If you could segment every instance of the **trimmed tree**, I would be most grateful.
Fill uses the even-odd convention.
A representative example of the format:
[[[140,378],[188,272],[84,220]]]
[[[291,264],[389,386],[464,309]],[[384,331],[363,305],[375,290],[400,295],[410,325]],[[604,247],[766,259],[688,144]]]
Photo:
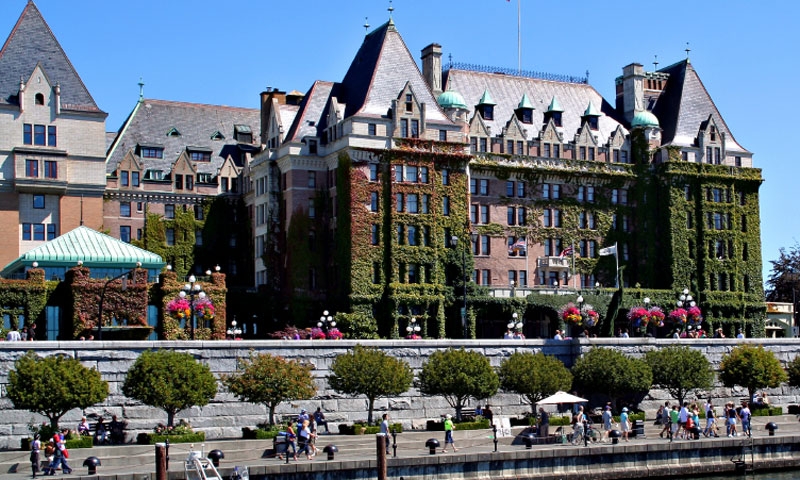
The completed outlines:
[[[562,362],[553,356],[549,356],[542,353],[516,352],[502,362],[499,371],[499,377],[501,388],[506,391],[517,393],[523,396],[531,406],[532,414],[536,415],[536,403],[544,398],[562,390],[566,391],[571,387],[573,379],[572,375]]]
[[[122,389],[124,395],[148,405],[164,410],[167,414],[167,426],[174,426],[174,417],[180,411],[195,406],[204,406],[215,396],[217,389],[216,380],[208,366],[198,362],[191,354],[162,350],[157,351],[145,351],[140,355],[128,371]]]
[[[237,373],[222,376],[221,380],[228,390],[242,401],[265,405],[268,411],[268,425],[274,425],[274,417],[276,406],[285,401],[308,399],[313,397],[318,392],[311,373],[313,366],[267,354],[251,354],[250,358],[241,360]]]
[[[444,397],[450,406],[455,409],[456,417],[460,421],[462,409],[470,398],[479,399],[490,398],[497,393],[499,386],[499,378],[489,361],[483,354],[477,351],[468,351],[462,348],[434,352],[423,366],[418,376],[418,386],[422,394],[432,396],[440,395]]]
[[[756,391],[765,388],[774,388],[787,381],[788,377],[780,362],[772,352],[764,349],[762,345],[755,346],[749,345],[740,345],[730,350],[732,351],[721,359],[719,370],[719,378],[726,387],[731,387],[738,385],[748,389],[748,400],[752,399]]]
[[[788,385],[796,387],[800,386],[800,355],[796,355],[792,361],[787,365],[787,369]]]
[[[377,397],[399,395],[407,391],[412,386],[413,374],[409,365],[404,361],[389,356],[382,351],[375,348],[356,345],[352,351],[336,357],[330,367],[331,374],[327,377],[329,385],[336,392],[348,395],[366,395],[368,402],[368,423],[372,423],[374,404]]]
[[[645,358],[652,371],[653,377],[653,383],[668,391],[682,405],[685,399],[694,390],[711,388],[713,384],[714,374],[709,362],[701,351],[685,346],[671,346],[661,349],[647,352]]]
[[[572,368],[575,386],[582,392],[595,392],[607,395],[616,408],[616,401],[624,397],[642,395],[646,394],[652,385],[653,374],[648,364],[643,360],[632,358],[612,348],[593,348],[580,357]]]
[[[84,366],[76,359],[62,356],[38,357],[34,352],[30,351],[15,361],[14,369],[8,373],[7,395],[16,409],[26,410],[46,416],[53,430],[58,430],[60,418],[69,411],[76,408],[85,409],[106,399],[108,395],[108,383],[102,379],[98,371]]]

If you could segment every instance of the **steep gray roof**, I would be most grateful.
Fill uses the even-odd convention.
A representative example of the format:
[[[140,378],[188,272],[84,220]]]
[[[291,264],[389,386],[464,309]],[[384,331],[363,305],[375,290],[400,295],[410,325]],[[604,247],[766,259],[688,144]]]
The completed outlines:
[[[211,149],[211,162],[195,162],[198,172],[215,174],[230,153],[238,166],[240,159],[236,153],[238,149],[256,150],[260,142],[258,135],[260,131],[260,110],[254,109],[148,99],[142,99],[136,106],[117,134],[117,138],[107,154],[106,173],[112,173],[129,150],[136,149],[136,145],[160,146],[164,147],[164,159],[141,158],[145,168],[169,172],[173,163],[187,147],[198,147],[202,149]],[[234,125],[248,125],[253,133],[253,144],[240,144],[235,140]],[[212,137],[218,131],[226,138],[213,141]],[[176,136],[167,134],[174,129],[181,134]]]
[[[495,103],[493,120],[484,121],[490,127],[492,136],[498,135],[517,109],[523,95],[527,95],[533,107],[533,124],[523,125],[527,130],[528,139],[535,139],[542,128],[544,114],[555,96],[563,110],[561,131],[564,135],[564,142],[571,141],[581,125],[581,118],[590,103],[600,106],[601,115],[598,120],[598,140],[603,144],[620,123],[615,119],[616,114],[612,106],[589,84],[560,82],[520,76],[451,69],[446,74],[446,89],[458,92],[463,96],[468,107],[474,111],[474,107],[479,104],[484,92],[488,92]]]
[[[695,140],[701,125],[708,120],[709,115],[713,115],[720,132],[726,134],[726,150],[733,151],[749,152],[738,144],[692,65],[688,60],[683,60],[658,71],[670,74],[665,89],[661,94],[655,106],[653,112],[659,120],[662,131],[662,143],[666,145],[695,146]]]
[[[307,136],[316,137],[320,136],[319,130],[322,122],[323,114],[325,110],[333,88],[334,84],[330,82],[320,81],[315,81],[304,97],[294,118],[290,129],[285,138],[286,142],[298,141]]]
[[[103,113],[98,107],[33,1],[29,1],[0,51],[0,104],[18,105],[18,98],[20,79],[27,81],[39,63],[52,85],[60,84],[61,90],[61,110],[71,110]]]
[[[341,83],[341,89],[335,92],[340,103],[346,103],[345,118],[358,114],[376,115],[381,116],[386,115],[392,101],[396,99],[407,82],[409,82],[419,102],[427,105],[426,116],[428,121],[450,123],[441,110],[423,77],[414,59],[391,20],[367,35]]]

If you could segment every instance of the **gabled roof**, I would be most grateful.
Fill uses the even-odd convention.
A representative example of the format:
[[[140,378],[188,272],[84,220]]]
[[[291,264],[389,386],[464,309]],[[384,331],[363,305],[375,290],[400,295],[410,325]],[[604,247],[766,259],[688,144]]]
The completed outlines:
[[[145,169],[154,169],[169,172],[172,168],[172,164],[187,147],[211,149],[211,162],[197,162],[197,172],[215,174],[227,155],[239,148],[250,151],[261,144],[257,134],[253,134],[253,144],[241,144],[236,141],[234,133],[235,125],[245,125],[253,132],[260,132],[260,110],[254,109],[148,99],[141,99],[119,131],[117,139],[107,154],[106,170],[108,174],[116,170],[120,161],[129,150],[135,150],[137,145],[156,145],[163,146],[163,159],[144,158],[140,159]],[[211,139],[216,132],[221,132],[226,138],[219,140]],[[180,132],[178,136],[168,135],[172,128]]]
[[[4,268],[3,273],[16,270],[21,266],[30,266],[35,260],[41,267],[64,266],[75,266],[80,260],[86,267],[125,267],[130,268],[141,262],[143,268],[152,269],[160,269],[166,264],[160,256],[84,226],[79,226],[73,230],[27,252]]]
[[[491,127],[493,134],[501,132],[506,123],[518,107],[521,98],[526,95],[533,106],[533,128],[527,128],[528,139],[534,139],[539,135],[544,115],[551,100],[556,97],[564,111],[562,115],[563,131],[567,133],[567,138],[571,138],[580,128],[583,115],[589,102],[598,107],[602,115],[598,118],[599,127],[597,133],[601,144],[606,142],[609,135],[621,124],[616,120],[617,114],[612,106],[589,84],[562,82],[512,75],[471,71],[451,68],[446,74],[446,88],[458,91],[462,94],[467,105],[477,105],[484,91],[488,90],[497,104],[494,108],[494,120],[485,121],[486,125]]]
[[[332,82],[315,81],[301,102],[299,109],[293,119],[293,122],[285,138],[287,142],[302,140],[305,136],[319,137],[318,132],[323,122],[325,110],[330,96],[334,86]]]
[[[425,81],[414,59],[391,20],[367,35],[341,83],[341,88],[335,93],[341,103],[346,103],[345,118],[358,114],[363,114],[384,116],[407,82],[411,84],[418,101],[427,105],[426,114],[427,121],[450,123],[439,107],[429,87]]]
[[[695,140],[702,123],[708,120],[709,115],[713,115],[720,132],[726,134],[726,150],[750,153],[737,143],[728,127],[692,65],[687,59],[679,62],[658,71],[670,74],[665,88],[652,111],[658,119],[662,130],[662,143],[666,145],[695,146]]]
[[[18,98],[20,79],[27,82],[38,63],[54,87],[57,83],[61,88],[61,110],[71,110],[102,113],[57,40],[34,3],[29,1],[0,51],[0,104],[18,105]]]

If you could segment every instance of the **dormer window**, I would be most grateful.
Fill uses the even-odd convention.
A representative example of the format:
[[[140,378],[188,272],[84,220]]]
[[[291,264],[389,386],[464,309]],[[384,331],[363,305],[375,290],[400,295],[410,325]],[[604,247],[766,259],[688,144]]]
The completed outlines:
[[[238,124],[240,125],[234,125],[234,137],[237,142],[246,143],[252,143],[252,129],[247,125]]]
[[[717,130],[715,126],[713,124],[710,128],[710,141],[715,142],[716,140],[717,134]]]
[[[409,113],[413,112],[413,95],[409,93],[408,92],[405,96],[405,111]]]
[[[551,119],[555,126],[560,128],[562,125],[562,115],[563,109],[554,95],[552,99],[544,116],[544,123],[548,123]]]
[[[207,162],[211,160],[211,149],[200,147],[187,147],[187,152],[189,155],[191,161],[198,161]]]
[[[163,180],[163,170],[149,169],[145,171],[145,177],[143,177],[147,180]]]
[[[213,133],[210,138],[215,141],[220,141],[225,139],[225,137],[221,132],[217,131]]]
[[[168,131],[166,135],[166,136],[171,137],[179,137],[182,135],[181,134],[175,127],[171,127]]]
[[[494,114],[494,106],[492,105],[483,105],[482,108],[481,114],[484,120],[493,120]]]
[[[590,117],[586,120],[588,125],[591,130],[598,130],[599,126],[598,127],[599,122],[597,117]]]
[[[44,105],[44,96],[42,93],[38,93],[36,94],[35,95],[35,104],[38,105]]]
[[[493,120],[494,116],[494,107],[496,104],[493,100],[488,91],[489,90],[485,90],[477,106],[478,111],[484,120]]]
[[[527,94],[523,94],[523,96],[515,112],[518,119],[523,123],[528,124],[532,124],[533,106],[529,99],[528,100]]]
[[[164,146],[149,145],[139,145],[139,155],[143,158],[163,159]]]

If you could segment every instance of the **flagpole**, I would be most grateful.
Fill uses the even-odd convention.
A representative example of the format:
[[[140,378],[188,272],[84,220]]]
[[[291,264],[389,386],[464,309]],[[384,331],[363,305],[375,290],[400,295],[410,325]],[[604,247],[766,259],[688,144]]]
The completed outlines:
[[[521,0],[518,0],[518,75],[521,75]]]
[[[576,288],[575,281],[575,256],[574,239],[571,244],[572,253],[571,258],[572,256],[572,268],[571,266],[572,272],[573,288]]]
[[[614,247],[614,251],[616,266],[616,271],[615,280],[616,288],[619,289],[619,266],[618,247],[617,242],[615,242]]]
[[[526,263],[526,283],[525,287],[529,286],[530,284],[529,271],[529,253],[527,249],[528,244],[527,241],[527,236],[525,236],[525,243]]]

